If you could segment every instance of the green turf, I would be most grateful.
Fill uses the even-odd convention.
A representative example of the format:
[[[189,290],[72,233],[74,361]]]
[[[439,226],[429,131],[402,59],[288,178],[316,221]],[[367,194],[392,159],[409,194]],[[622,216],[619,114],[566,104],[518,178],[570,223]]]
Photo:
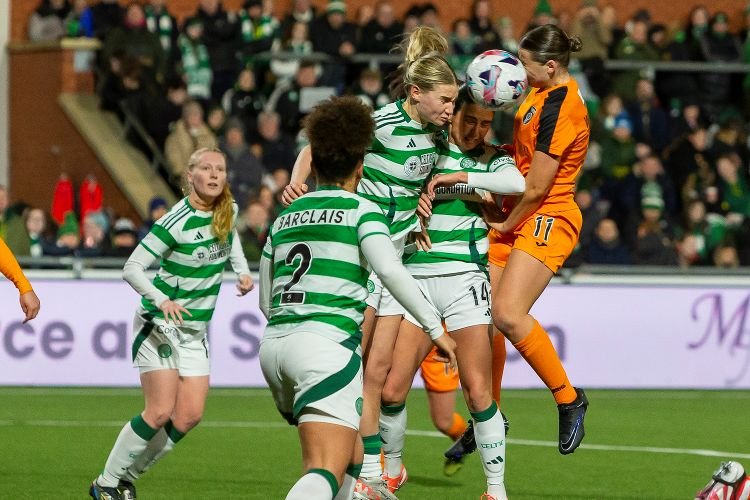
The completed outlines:
[[[746,392],[702,391],[592,391],[587,391],[591,405],[586,421],[586,445],[676,448],[678,453],[582,448],[570,456],[560,456],[554,446],[546,445],[556,440],[557,414],[552,400],[547,391],[505,391],[502,407],[512,422],[507,453],[506,485],[511,499],[691,499],[721,461],[738,456],[700,456],[679,450],[701,449],[750,454],[750,398]],[[97,475],[122,424],[142,409],[142,399],[137,389],[102,389],[0,388],[0,449],[4,458],[0,468],[0,499],[85,499],[89,482]],[[174,452],[139,481],[139,497],[146,500],[169,499],[282,499],[300,473],[300,454],[295,429],[283,425],[266,390],[213,389],[210,395],[203,423],[180,443]],[[404,459],[411,479],[399,493],[400,499],[477,499],[484,490],[484,478],[475,453],[455,477],[443,477],[441,453],[449,443],[446,437],[408,435]],[[414,391],[408,400],[409,430],[432,431],[423,391]],[[750,458],[742,457],[738,460],[750,468]]]

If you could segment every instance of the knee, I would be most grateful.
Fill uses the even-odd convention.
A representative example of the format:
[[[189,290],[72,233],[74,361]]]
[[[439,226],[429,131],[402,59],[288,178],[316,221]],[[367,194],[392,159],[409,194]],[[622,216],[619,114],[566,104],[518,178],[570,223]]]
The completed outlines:
[[[490,406],[492,399],[490,393],[489,387],[466,386],[464,389],[469,410],[474,413],[484,411]]]
[[[202,418],[202,413],[195,414],[175,415],[172,421],[174,427],[179,431],[183,433],[186,433],[197,426],[200,422]]]
[[[407,391],[400,387],[399,384],[386,380],[386,381],[381,394],[381,400],[384,405],[397,405],[402,404],[405,400]]]
[[[520,314],[501,303],[493,304],[492,315],[495,326],[508,338],[512,340],[524,315]]]
[[[171,418],[173,409],[164,407],[166,408],[148,408],[144,411],[143,416],[144,419],[148,425],[156,429],[163,427]]]

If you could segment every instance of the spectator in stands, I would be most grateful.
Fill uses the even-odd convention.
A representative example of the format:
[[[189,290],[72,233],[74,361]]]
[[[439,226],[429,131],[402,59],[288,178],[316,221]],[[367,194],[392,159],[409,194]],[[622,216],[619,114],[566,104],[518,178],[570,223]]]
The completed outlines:
[[[66,19],[71,10],[70,3],[66,0],[42,0],[41,4],[32,14],[29,20],[28,29],[29,39],[33,41],[55,41],[65,36],[66,32],[65,25]]]
[[[557,24],[557,20],[556,20],[551,6],[549,0],[539,0],[533,12],[532,18],[527,26],[526,32],[538,26],[546,24]]]
[[[440,23],[440,19],[439,12],[437,6],[433,3],[428,1],[422,4],[421,7],[420,24],[426,26],[434,28],[441,32],[444,31]]]
[[[208,109],[206,117],[206,123],[208,127],[214,135],[217,138],[224,136],[227,116],[222,106],[218,104],[212,104]]]
[[[74,0],[73,7],[65,20],[65,28],[66,36],[74,38],[79,37],[85,37],[90,38],[94,37],[94,24],[92,11],[88,4],[88,0]]]
[[[721,62],[732,63],[741,61],[742,53],[742,48],[737,38],[728,31],[728,18],[725,12],[717,12],[711,20],[708,30],[700,40],[700,47],[703,60],[710,62]],[[699,72],[699,82],[701,97],[710,116],[717,118],[720,112],[730,103],[732,90],[732,74],[707,71]]]
[[[203,20],[199,17],[193,17],[186,21],[184,33],[180,34],[178,38],[178,44],[181,57],[181,72],[187,85],[187,93],[193,99],[197,100],[205,105],[211,98],[214,75],[208,49],[203,42]]]
[[[740,266],[740,261],[738,249],[731,241],[726,241],[716,247],[713,253],[713,262],[716,267],[721,268],[736,268]]]
[[[265,244],[271,219],[268,209],[256,200],[254,200],[247,204],[242,215],[241,226],[238,231],[242,245],[245,258],[250,262],[258,262]]]
[[[147,115],[145,125],[149,133],[161,150],[164,150],[165,142],[171,130],[172,124],[181,118],[183,106],[188,100],[187,88],[183,79],[179,77],[174,76],[167,81],[166,88],[166,94],[156,93],[151,96],[151,100],[148,106],[150,111]]]
[[[620,96],[616,94],[612,93],[603,98],[598,114],[593,117],[591,124],[591,139],[600,143],[606,137],[611,134],[614,129],[616,120],[625,110],[624,105]]]
[[[635,99],[626,105],[626,110],[633,123],[633,138],[638,142],[648,144],[656,153],[661,152],[669,143],[669,116],[657,99],[652,81],[647,78],[641,78],[636,82]]]
[[[168,207],[166,200],[160,197],[153,197],[149,202],[149,217],[144,222],[138,232],[138,239],[140,242],[151,229],[154,223],[167,213]]]
[[[356,27],[346,20],[346,4],[341,0],[330,0],[326,7],[325,13],[310,24],[310,38],[314,51],[323,53],[334,58],[329,62],[324,64],[321,79],[323,85],[342,88],[346,80],[346,72],[347,66],[343,64],[341,58],[347,58],[356,52]]]
[[[500,49],[501,48],[514,54],[517,54],[519,50],[519,44],[514,32],[513,19],[509,16],[501,16],[498,20],[497,32],[499,36]]]
[[[245,67],[251,65],[257,68],[268,68],[268,62],[256,61],[255,55],[271,50],[274,40],[280,36],[280,23],[271,12],[267,1],[265,10],[263,0],[245,0],[238,12],[241,42],[240,49],[242,62]],[[263,69],[258,69],[261,74]]]
[[[404,13],[403,30],[403,35],[407,35],[411,33],[416,26],[420,25],[421,21],[422,7],[418,4],[414,4]]]
[[[393,6],[389,0],[380,0],[375,7],[374,18],[367,23],[361,30],[358,47],[359,47],[359,52],[375,54],[388,54],[395,44],[397,44],[403,31],[403,25],[395,18]]]
[[[108,235],[109,225],[109,220],[104,212],[92,212],[84,217],[82,227],[81,241],[76,253],[82,257],[96,257],[105,255],[110,251],[111,243]]]
[[[649,26],[647,22],[643,20],[634,20],[631,24],[631,28],[629,33],[624,39],[620,41],[614,52],[614,58],[619,60],[632,61],[655,61],[659,59],[659,56],[655,49],[648,43],[648,30]],[[642,75],[640,70],[624,70],[616,73],[613,77],[613,91],[622,97],[625,102],[634,100],[636,96],[636,84]]]
[[[696,254],[695,263],[702,264],[708,264],[714,250],[721,242],[727,233],[726,226],[724,218],[715,214],[707,215],[704,201],[697,199],[690,202],[687,206],[684,214],[682,227],[678,228],[678,236],[682,241],[688,234],[694,238]]]
[[[283,34],[283,38],[275,40],[272,49],[274,53],[284,53],[302,56],[313,53],[313,48],[312,43],[309,39],[309,27],[308,23],[300,22],[294,22],[290,27],[290,31]],[[272,59],[270,66],[271,72],[277,77],[277,86],[287,84],[293,80],[294,76],[299,68],[300,62],[298,58],[286,60],[278,59]]]
[[[291,32],[291,27],[294,23],[299,22],[309,25],[316,17],[317,15],[315,7],[311,5],[311,0],[293,0],[292,10],[283,20],[281,26],[281,31],[285,33]]]
[[[670,135],[670,143],[674,143],[674,141],[683,138],[694,130],[705,126],[707,120],[704,116],[700,107],[697,97],[694,96],[684,101],[677,103],[678,107],[671,112]]]
[[[629,250],[620,240],[619,231],[616,222],[609,218],[604,218],[597,224],[594,236],[586,251],[585,257],[585,261],[591,264],[608,265],[627,265],[633,263]]]
[[[600,173],[602,181],[605,186],[614,184],[623,178],[631,171],[632,167],[636,160],[636,143],[632,136],[632,121],[626,112],[621,112],[614,120],[613,128],[610,134],[605,133],[604,137],[600,140],[602,161],[600,167]]]
[[[391,102],[389,95],[383,89],[383,80],[379,71],[367,68],[363,70],[360,75],[358,82],[354,89],[353,93],[365,103],[375,110],[377,110]]]
[[[302,61],[299,68],[291,85],[277,88],[269,99],[269,106],[282,117],[281,127],[284,132],[292,137],[296,137],[301,125],[301,120],[304,115],[300,109],[300,96],[302,89],[317,86],[318,82],[317,71],[317,65],[309,61]]]
[[[675,110],[692,100],[698,95],[698,87],[695,73],[691,72],[657,72],[655,79],[656,90],[662,103]],[[659,53],[662,60],[680,62],[692,61],[693,55],[684,30],[676,30],[672,36],[668,37],[666,48]]]
[[[632,234],[640,221],[642,202],[647,193],[649,197],[658,197],[661,201],[662,218],[669,223],[675,220],[678,214],[676,210],[677,202],[677,194],[671,180],[664,172],[663,166],[658,156],[651,154],[636,163],[631,172],[616,185],[610,211],[610,216],[615,219],[624,232]]]
[[[91,7],[92,13],[94,32],[95,37],[101,40],[105,40],[111,31],[117,27],[121,26],[124,15],[124,9],[119,5],[118,0],[102,0]]]
[[[743,219],[750,216],[750,187],[746,175],[740,172],[742,162],[738,155],[733,153],[726,153],[719,156],[716,161],[716,168],[718,175],[718,185],[721,202],[722,211],[727,214],[728,220],[734,222],[734,225],[739,225]],[[728,214],[736,214],[730,218]]]
[[[220,148],[226,155],[227,179],[235,200],[240,207],[245,207],[251,196],[256,193],[262,183],[265,173],[265,169],[260,161],[251,151],[249,146],[245,140],[245,132],[242,124],[237,118],[231,118],[228,122],[225,134],[220,143]]]
[[[469,30],[479,38],[477,50],[481,52],[492,49],[496,49],[502,47],[501,38],[495,30],[492,21],[492,6],[490,0],[474,0],[472,6],[471,17],[469,20]]]
[[[691,234],[684,234],[683,236],[675,240],[675,249],[677,257],[677,262],[680,267],[684,269],[695,266],[699,266],[709,264],[709,262],[702,259],[700,252],[700,243],[697,237]]]
[[[672,266],[677,265],[677,257],[669,227],[662,217],[663,201],[658,195],[646,194],[642,201],[642,213],[643,219],[636,232],[634,249],[633,253],[634,259],[633,263],[639,265],[653,265]]]
[[[170,13],[166,5],[166,0],[148,0],[144,7],[144,12],[148,31],[154,34],[158,37],[167,62],[168,66],[173,66],[176,61],[178,52],[177,47],[177,38],[179,33],[177,21],[174,16]]]
[[[709,22],[709,13],[707,9],[704,5],[696,5],[690,12],[688,18],[688,23],[685,32],[687,44],[691,55],[690,59],[694,61],[698,61],[702,60],[701,40],[708,30]]]
[[[116,257],[129,257],[132,253],[138,243],[138,235],[134,222],[128,218],[120,218],[115,221],[112,230],[111,247],[103,253],[107,256]]]
[[[478,48],[481,39],[476,35],[472,31],[468,20],[464,18],[457,18],[452,25],[452,32],[448,37],[450,54],[449,58],[449,62],[456,72],[458,77],[462,78],[463,71],[470,61],[480,52]]]
[[[245,68],[239,74],[235,86],[226,92],[222,99],[222,104],[228,116],[236,118],[241,122],[245,130],[247,141],[255,141],[257,138],[257,120],[258,116],[263,109],[267,101],[265,96],[261,91],[256,88],[255,74],[251,69]]]
[[[171,177],[170,181],[174,186],[179,187],[182,180],[182,175],[187,167],[188,161],[193,152],[201,148],[214,148],[217,144],[216,138],[206,125],[203,119],[203,111],[201,105],[195,101],[187,101],[183,107],[182,119],[176,122],[174,129],[166,139],[165,148],[166,158],[169,164]]]
[[[236,16],[225,11],[221,0],[200,0],[195,17],[202,22],[203,33],[201,39],[206,46],[213,74],[213,78],[211,86],[211,95],[214,100],[219,101],[227,89],[231,88],[234,83],[239,67],[236,57],[239,29]]]
[[[26,255],[37,258],[46,255],[54,254],[55,239],[54,241],[55,228],[42,208],[29,208],[23,213],[24,222],[29,241],[28,252]],[[25,254],[16,254],[20,256]]]
[[[114,28],[104,40],[101,57],[107,62],[115,52],[122,52],[127,56],[135,58],[153,80],[161,81],[165,68],[166,61],[158,36],[146,30],[146,20],[142,5],[135,3],[131,3],[127,7],[122,25]]]
[[[293,139],[281,130],[279,113],[274,112],[262,112],[258,118],[258,130],[260,137],[259,142],[254,145],[254,150],[264,166],[266,170],[272,172],[281,168],[291,172],[293,166],[296,159],[295,143]]]
[[[611,27],[602,22],[601,13],[597,5],[597,0],[584,0],[582,7],[574,15],[571,28],[571,35],[580,37],[582,42],[582,50],[572,55],[581,62],[581,67],[594,92],[600,97],[604,97],[608,89],[608,74],[604,67],[604,62],[608,57],[609,47],[612,42],[612,34]]]
[[[64,217],[63,222],[58,228],[56,246],[51,250],[50,255],[62,256],[69,255],[73,255],[80,244],[80,236],[79,225],[75,213],[71,211],[66,213]]]
[[[708,149],[708,133],[704,125],[699,123],[697,127],[684,136],[676,139],[663,155],[667,160],[665,168],[668,175],[672,180],[680,195],[678,199],[678,210],[682,210],[690,200],[700,198],[700,187],[697,182],[699,178],[697,173],[702,172],[701,178],[706,178],[712,170],[710,155]]]
[[[748,158],[747,137],[744,131],[744,124],[739,111],[735,108],[727,108],[719,116],[717,122],[711,127],[713,134],[711,141],[710,153],[713,158],[717,158],[721,155],[726,154],[730,154],[737,155],[744,163]]]

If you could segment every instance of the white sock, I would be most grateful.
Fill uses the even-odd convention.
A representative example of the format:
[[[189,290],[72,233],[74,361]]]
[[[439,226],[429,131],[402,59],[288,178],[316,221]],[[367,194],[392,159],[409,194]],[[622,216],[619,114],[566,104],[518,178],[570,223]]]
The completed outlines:
[[[151,428],[139,414],[123,427],[109,455],[102,473],[96,481],[102,486],[109,487],[116,487],[122,477],[126,474],[127,470],[133,463],[145,450],[148,443],[159,430]]]
[[[480,455],[484,472],[487,479],[487,493],[499,500],[507,500],[504,484],[505,460],[505,447],[506,449],[504,422],[494,400],[491,405],[485,411],[471,414],[474,420],[475,438]]]
[[[355,486],[359,473],[356,474],[356,478],[353,474],[352,476],[347,470],[347,474],[345,474],[343,482],[341,487],[338,493],[334,498],[334,500],[351,500],[353,496]]]
[[[376,478],[380,478],[383,472],[380,460],[381,442],[380,433],[368,436],[362,436],[364,451],[363,462],[360,477],[368,479]]]
[[[379,422],[382,445],[385,461],[385,474],[390,477],[397,477],[401,473],[402,461],[402,456],[405,440],[405,435],[407,423],[407,411],[404,404],[390,406],[382,405]]]
[[[311,469],[295,483],[286,496],[286,500],[332,500],[337,493],[338,487],[335,477],[331,472],[323,469]]]
[[[134,462],[128,469],[124,478],[131,482],[135,481],[144,473],[171,451],[177,443],[186,435],[175,428],[170,419],[163,428],[159,430],[155,436],[148,442],[146,449]]]

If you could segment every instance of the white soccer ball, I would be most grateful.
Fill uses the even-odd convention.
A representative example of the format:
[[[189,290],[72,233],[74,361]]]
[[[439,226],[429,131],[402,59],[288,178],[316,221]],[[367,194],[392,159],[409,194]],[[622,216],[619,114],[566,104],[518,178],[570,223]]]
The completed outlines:
[[[522,64],[513,54],[503,50],[488,50],[475,57],[468,66],[466,72],[466,84],[470,95],[474,102],[489,109],[498,110],[514,105],[524,93],[528,85],[527,76]]]

